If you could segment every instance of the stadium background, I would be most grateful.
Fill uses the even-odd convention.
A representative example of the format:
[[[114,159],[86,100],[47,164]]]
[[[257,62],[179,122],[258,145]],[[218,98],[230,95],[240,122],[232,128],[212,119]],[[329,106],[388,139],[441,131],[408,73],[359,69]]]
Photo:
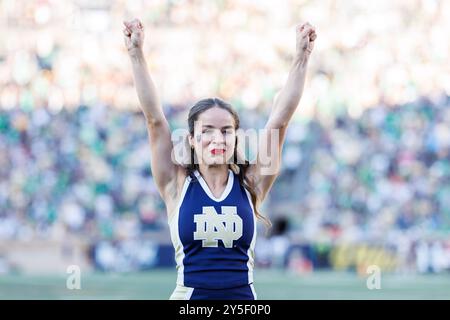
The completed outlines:
[[[146,27],[145,54],[172,129],[186,127],[187,108],[202,97],[219,96],[236,106],[244,128],[263,128],[274,97],[286,80],[295,46],[294,25],[307,20],[316,27],[318,37],[309,66],[304,94],[289,129],[283,154],[283,169],[262,209],[275,225],[267,235],[261,223],[256,250],[255,287],[261,299],[450,298],[450,43],[450,2],[437,0],[393,1],[168,1],[49,1],[0,0],[0,299],[77,299],[167,299],[175,284],[175,267],[164,207],[152,181],[146,128],[140,113],[129,61],[122,39],[122,20],[139,17]],[[66,289],[67,269],[71,264],[81,267],[81,290]],[[378,265],[382,273],[381,290],[367,289],[367,266]]]

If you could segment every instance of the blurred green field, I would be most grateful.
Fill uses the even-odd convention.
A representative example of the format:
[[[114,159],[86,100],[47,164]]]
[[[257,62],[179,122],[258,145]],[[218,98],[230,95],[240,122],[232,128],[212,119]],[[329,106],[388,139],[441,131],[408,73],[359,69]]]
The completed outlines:
[[[432,275],[422,275],[406,276],[389,274],[381,276],[381,289],[369,290],[366,285],[366,278],[357,276],[353,273],[341,272],[316,272],[312,275],[302,276],[287,274],[280,271],[272,271],[260,270],[255,272],[255,288],[259,300],[270,299],[296,300],[311,299],[450,299],[450,274]],[[175,286],[176,270],[158,270],[144,273],[122,274],[81,274],[81,290],[70,290],[66,288],[66,276],[34,276],[0,275],[0,299],[139,299],[168,299]]]

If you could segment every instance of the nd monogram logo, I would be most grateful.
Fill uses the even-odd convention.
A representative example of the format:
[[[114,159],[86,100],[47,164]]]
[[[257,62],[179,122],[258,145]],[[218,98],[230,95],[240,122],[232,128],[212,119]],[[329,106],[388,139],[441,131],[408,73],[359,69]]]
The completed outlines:
[[[237,214],[237,210],[235,206],[221,206],[222,214],[218,214],[213,206],[208,206],[203,208],[203,214],[194,214],[194,221],[196,224],[196,230],[194,233],[194,240],[202,240],[202,247],[218,247],[218,240],[221,240],[226,248],[233,248],[233,241],[237,240],[242,236],[243,224],[242,219]]]

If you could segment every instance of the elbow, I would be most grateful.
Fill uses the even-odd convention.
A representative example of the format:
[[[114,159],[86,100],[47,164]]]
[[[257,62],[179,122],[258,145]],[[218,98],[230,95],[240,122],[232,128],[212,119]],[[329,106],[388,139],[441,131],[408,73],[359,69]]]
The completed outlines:
[[[276,129],[281,130],[287,128],[288,125],[290,120],[288,117],[276,117],[278,116],[270,118],[267,124],[266,129]]]
[[[167,123],[165,120],[165,119],[157,117],[145,115],[146,121],[147,126],[150,128],[159,128],[163,126],[167,125]]]
[[[276,108],[270,117],[268,122],[268,126],[271,128],[278,129],[283,129],[287,127],[290,121],[298,106],[299,101],[295,101],[297,102],[290,103],[286,103],[281,106],[276,106]]]

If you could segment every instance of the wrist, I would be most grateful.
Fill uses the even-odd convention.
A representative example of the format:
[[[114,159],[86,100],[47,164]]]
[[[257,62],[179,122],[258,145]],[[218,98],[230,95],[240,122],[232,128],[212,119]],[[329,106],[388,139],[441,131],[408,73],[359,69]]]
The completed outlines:
[[[144,55],[141,47],[133,47],[135,48],[128,49],[128,53],[129,57],[133,60],[134,59],[141,59]]]
[[[298,67],[304,68],[306,67],[309,60],[309,55],[308,55],[305,53],[296,53],[293,59],[292,63],[292,67],[295,68],[300,68]]]

